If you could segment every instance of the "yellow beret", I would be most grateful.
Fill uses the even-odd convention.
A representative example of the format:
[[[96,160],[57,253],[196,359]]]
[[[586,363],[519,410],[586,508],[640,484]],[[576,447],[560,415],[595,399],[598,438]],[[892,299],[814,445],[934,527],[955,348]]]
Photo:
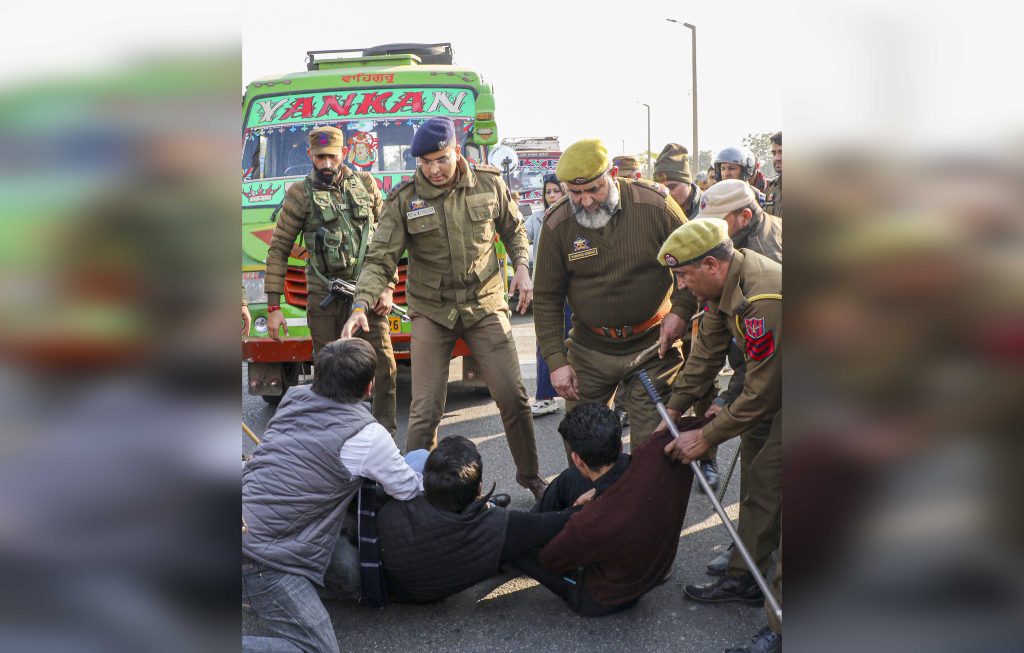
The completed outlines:
[[[312,130],[309,134],[309,146],[314,155],[323,153],[340,155],[344,146],[344,136],[342,131],[334,127],[326,126]]]
[[[599,177],[609,169],[612,163],[606,147],[599,139],[586,139],[575,143],[565,150],[559,159],[556,169],[556,175],[560,181],[575,184],[585,184]]]
[[[689,221],[672,232],[661,248],[658,254],[658,260],[664,266],[674,268],[688,265],[700,259],[711,250],[720,245],[729,239],[727,223],[723,219],[706,218]]]

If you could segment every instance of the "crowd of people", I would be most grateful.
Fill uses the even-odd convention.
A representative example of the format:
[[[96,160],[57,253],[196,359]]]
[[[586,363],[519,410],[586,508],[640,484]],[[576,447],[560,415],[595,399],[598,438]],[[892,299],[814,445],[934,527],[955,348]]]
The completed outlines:
[[[498,169],[465,161],[450,119],[430,119],[416,132],[410,149],[418,171],[381,201],[360,174],[343,166],[345,145],[330,126],[311,131],[309,152],[314,168],[304,183],[289,187],[267,260],[268,305],[279,307],[284,263],[299,232],[324,247],[310,259],[306,278],[346,278],[357,285],[353,299],[337,302],[316,348],[314,383],[289,389],[242,475],[243,600],[272,635],[243,637],[243,650],[339,651],[337,637],[321,598],[354,599],[370,605],[436,602],[512,567],[533,578],[582,616],[596,617],[625,610],[670,577],[696,467],[713,488],[718,482],[716,446],[741,437],[739,537],[758,570],[749,569],[737,546],[707,564],[714,581],[684,588],[686,599],[708,603],[767,601],[755,574],[771,577],[771,592],[781,605],[781,315],[781,131],[771,136],[775,178],[767,180],[747,148],[724,148],[702,184],[691,175],[691,156],[684,146],[669,142],[657,157],[650,181],[642,177],[635,157],[612,158],[600,140],[582,140],[568,147],[544,185],[544,212],[524,224]],[[457,337],[469,343],[500,414],[519,482],[537,500],[530,511],[509,510],[511,499],[482,486],[483,462],[473,442],[459,435],[436,439],[446,400],[448,362]],[[405,457],[395,444],[394,361],[379,321],[388,313],[402,253],[408,256],[407,303],[412,321],[411,400]],[[532,405],[523,384],[510,324],[503,275],[492,243],[501,238],[516,271],[509,290],[522,314],[533,303],[538,352],[538,390]],[[566,411],[558,427],[569,464],[550,484],[539,476],[533,419],[561,410]],[[767,606],[768,623],[747,644],[729,651],[781,651],[781,619]],[[644,368],[680,434],[674,439],[638,376]],[[623,420],[610,407],[613,401],[629,417],[629,454],[622,451]],[[717,380],[727,360],[733,371],[728,387],[719,391]],[[318,305],[317,287],[310,285],[309,306]],[[274,338],[282,321],[269,321]]]

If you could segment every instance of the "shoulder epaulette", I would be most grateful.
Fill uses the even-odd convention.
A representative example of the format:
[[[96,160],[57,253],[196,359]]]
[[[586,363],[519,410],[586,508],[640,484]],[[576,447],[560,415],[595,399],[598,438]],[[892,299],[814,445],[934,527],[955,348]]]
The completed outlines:
[[[550,205],[545,214],[543,220],[544,225],[552,229],[569,217],[572,212],[568,210],[562,211],[560,215],[556,218],[556,214],[569,199],[568,194],[564,196],[551,205]]]
[[[631,182],[635,185],[656,192],[663,197],[667,197],[669,194],[668,188],[659,183],[644,179],[638,179]]]
[[[389,201],[397,196],[401,190],[410,185],[414,183],[415,177],[413,176],[399,183],[399,184],[388,191],[387,200]]]
[[[501,175],[501,170],[494,166],[487,164],[479,163],[477,164],[470,164],[471,168],[475,171],[480,172],[485,172]]]
[[[560,206],[569,200],[569,195],[563,195],[563,196],[550,205],[547,210],[549,213],[553,212],[556,208]]]

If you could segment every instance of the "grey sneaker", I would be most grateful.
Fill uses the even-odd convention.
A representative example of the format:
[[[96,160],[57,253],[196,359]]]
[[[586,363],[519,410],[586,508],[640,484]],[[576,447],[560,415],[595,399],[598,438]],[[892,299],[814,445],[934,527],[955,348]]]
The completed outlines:
[[[531,405],[531,412],[534,417],[540,416],[557,412],[560,408],[560,405],[557,399],[553,398],[552,399],[548,399],[537,401]]]
[[[728,548],[721,554],[708,563],[706,567],[706,572],[708,575],[719,576],[723,576],[727,573],[733,547],[731,543]]]

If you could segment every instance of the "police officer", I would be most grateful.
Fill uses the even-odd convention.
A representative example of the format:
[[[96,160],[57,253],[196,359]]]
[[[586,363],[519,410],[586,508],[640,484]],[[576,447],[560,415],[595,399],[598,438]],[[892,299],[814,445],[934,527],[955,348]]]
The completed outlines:
[[[325,310],[319,304],[328,294],[328,282],[334,278],[355,282],[382,208],[382,195],[370,173],[353,171],[342,163],[345,152],[343,131],[333,127],[322,127],[310,131],[307,153],[314,166],[307,178],[288,187],[269,246],[266,263],[265,288],[267,293],[268,327],[271,339],[280,340],[280,329],[288,335],[288,328],[280,308],[287,262],[297,237],[301,234],[309,254],[305,273],[308,292],[306,310],[314,357],[325,344],[339,338],[344,321],[349,314],[351,298],[337,296]],[[386,315],[392,305],[393,279],[374,299],[367,332],[361,334],[374,348],[379,360],[374,382],[372,414],[395,438],[397,434],[395,377],[396,368]]]
[[[782,221],[764,211],[757,203],[753,188],[743,181],[728,179],[715,185],[702,197],[700,217],[722,218],[726,221],[734,247],[748,249],[782,264]],[[744,435],[741,460],[740,519],[751,510],[750,501],[771,502],[782,498],[765,495],[759,487],[750,485],[750,463],[764,444],[771,428],[772,419],[765,419]],[[709,417],[715,415],[738,398],[742,392],[746,369],[743,351],[734,342],[730,344],[728,358],[734,372],[728,388],[718,396],[710,407],[705,407],[704,414]],[[746,569],[742,559],[731,547],[707,564],[707,574],[724,576],[734,561],[737,569]],[[779,533],[780,529],[776,520],[764,524],[769,531]]]
[[[666,186],[673,198],[684,211],[687,218],[692,218],[699,212],[699,201],[702,191],[693,181],[691,173],[690,158],[686,147],[676,143],[668,143],[662,150],[656,160],[653,173],[653,180]]]
[[[752,250],[781,264],[782,260],[782,220],[769,213],[758,204],[756,190],[745,182],[733,179],[727,179],[709,188],[700,201],[700,217],[717,217],[726,221],[734,247]]]
[[[657,247],[687,218],[663,185],[643,180],[631,182],[616,179],[608,152],[600,140],[582,140],[564,150],[555,172],[566,187],[568,195],[553,206],[544,224],[536,264],[535,328],[540,349],[551,371],[552,386],[566,401],[567,412],[581,402],[608,403],[620,382],[625,381],[624,402],[631,426],[630,441],[633,450],[648,438],[660,419],[634,372],[645,366],[656,385],[664,392],[683,362],[679,339],[696,306],[695,297],[683,290],[673,291],[672,276],[656,262]],[[568,340],[563,338],[563,302],[567,299],[572,311],[572,329]]]
[[[419,161],[415,176],[391,190],[359,280],[353,310],[342,334],[367,329],[367,312],[394,274],[401,256],[408,249],[407,299],[412,319],[412,393],[406,450],[433,449],[445,405],[449,364],[456,338],[462,337],[471,349],[499,409],[517,471],[516,481],[539,498],[547,485],[539,476],[533,421],[511,330],[502,273],[494,248],[496,232],[505,244],[516,271],[508,294],[519,292],[518,311],[525,313],[534,292],[529,271],[529,246],[517,207],[495,166],[471,165],[462,157],[453,122],[446,118],[430,118],[415,132],[410,150]]]
[[[617,169],[616,177],[620,179],[626,179],[634,181],[642,177],[639,160],[637,157],[630,155],[621,155],[613,158],[613,164]]]
[[[717,180],[722,181],[726,179],[738,179],[748,182],[758,194],[759,204],[763,206],[765,201],[764,191],[765,183],[764,175],[759,170],[759,163],[751,151],[745,147],[731,146],[722,149],[716,155],[713,163]]]
[[[666,408],[674,420],[693,403],[704,396],[721,369],[731,341],[742,343],[746,368],[743,393],[701,429],[686,431],[666,446],[666,454],[684,463],[701,457],[709,447],[752,431],[761,421],[771,421],[767,438],[757,451],[749,451],[747,437],[741,444],[741,456],[749,459],[749,487],[758,487],[758,499],[749,501],[740,517],[739,535],[763,573],[768,569],[771,553],[779,543],[779,532],[769,526],[781,520],[781,357],[782,325],[781,264],[750,250],[734,248],[725,219],[704,217],[691,221],[673,233],[659,251],[659,261],[673,270],[678,287],[687,287],[708,304],[694,347],[675,383]],[[692,600],[714,603],[733,601],[759,605],[765,598],[748,570],[731,562],[726,576],[707,585],[686,585],[685,595]],[[662,422],[657,431],[667,429]]]
[[[770,136],[773,167],[777,175],[767,183],[766,194],[765,209],[770,213],[782,219],[782,155],[781,130]]]
[[[653,176],[655,181],[666,186],[672,197],[683,209],[687,218],[692,218],[698,214],[702,191],[692,180],[689,155],[686,147],[676,143],[669,143],[664,146],[656,161]],[[717,447],[712,447],[700,462],[701,469],[710,487],[716,489],[719,482],[719,473],[717,465]],[[709,391],[708,395],[694,404],[695,415],[700,415],[710,408],[718,390],[717,381]],[[683,348],[684,358],[689,355],[693,333],[689,328],[684,330],[683,339]],[[698,490],[702,492],[702,486],[698,485]]]

